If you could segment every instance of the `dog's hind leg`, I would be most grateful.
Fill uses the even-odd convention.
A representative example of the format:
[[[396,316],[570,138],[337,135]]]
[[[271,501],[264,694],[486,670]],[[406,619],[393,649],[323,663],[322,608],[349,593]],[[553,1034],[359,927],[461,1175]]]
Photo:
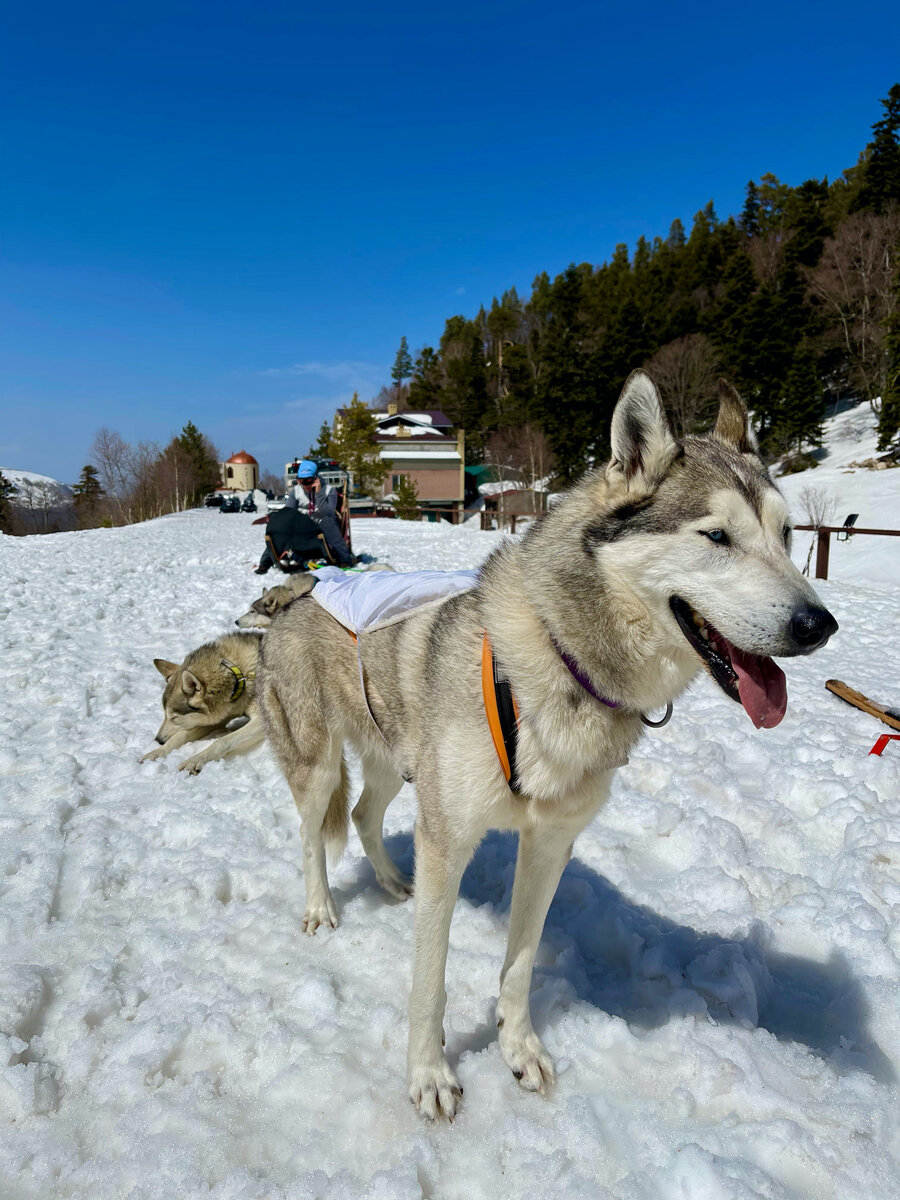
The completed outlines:
[[[400,900],[407,900],[412,893],[412,882],[396,865],[387,852],[383,840],[383,820],[385,811],[402,786],[402,780],[393,767],[372,753],[364,754],[362,763],[364,783],[362,794],[351,814],[365,852],[372,864],[378,883],[391,895]]]
[[[529,1005],[529,995],[534,960],[548,910],[563,870],[570,857],[574,835],[580,830],[568,825],[562,828],[529,828],[520,833],[517,861],[511,906],[510,927],[506,957],[502,970],[500,992],[496,1011],[501,1055],[525,1090],[541,1091],[555,1079],[552,1061],[532,1026]]]
[[[338,925],[337,911],[327,880],[326,849],[341,850],[346,840],[347,814],[347,780],[342,760],[340,739],[331,737],[321,758],[313,761],[298,756],[285,771],[301,820],[306,901],[303,925],[304,931],[313,936],[319,926],[327,924],[334,928]]]
[[[410,1099],[423,1115],[433,1120],[443,1117],[452,1120],[462,1096],[462,1089],[443,1052],[443,1017],[446,1004],[445,975],[450,925],[461,879],[473,847],[447,844],[428,835],[420,816],[415,829],[415,945],[413,981],[409,1006],[408,1086]]]
[[[320,925],[338,926],[337,910],[328,884],[326,861],[326,847],[335,858],[344,847],[347,829],[347,779],[342,757],[342,741],[337,734],[328,732],[321,721],[308,720],[294,732],[291,728],[275,688],[269,685],[263,701],[268,737],[286,777],[300,816],[306,896],[303,930],[313,936]]]

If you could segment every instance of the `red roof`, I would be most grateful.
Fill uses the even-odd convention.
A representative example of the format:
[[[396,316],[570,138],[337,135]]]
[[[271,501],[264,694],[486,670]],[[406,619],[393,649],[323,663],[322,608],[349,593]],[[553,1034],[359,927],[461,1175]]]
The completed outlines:
[[[258,465],[257,460],[243,449],[238,453],[233,455],[226,461],[231,464],[239,464]]]

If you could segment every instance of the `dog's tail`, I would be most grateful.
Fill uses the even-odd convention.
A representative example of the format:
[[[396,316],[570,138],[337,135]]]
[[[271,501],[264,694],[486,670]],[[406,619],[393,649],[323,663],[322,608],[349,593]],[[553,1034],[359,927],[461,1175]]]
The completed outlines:
[[[349,782],[347,769],[342,753],[340,767],[340,777],[331,795],[323,824],[323,833],[328,859],[332,864],[337,862],[343,854],[347,841],[349,820]]]

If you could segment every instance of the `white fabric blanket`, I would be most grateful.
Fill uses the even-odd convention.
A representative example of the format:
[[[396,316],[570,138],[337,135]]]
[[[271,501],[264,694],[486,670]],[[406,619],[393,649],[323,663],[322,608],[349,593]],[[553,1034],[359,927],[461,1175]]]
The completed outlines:
[[[333,567],[325,567],[312,572],[320,579],[311,596],[347,629],[355,633],[368,632],[401,620],[424,607],[442,603],[457,593],[474,588],[478,574],[476,570],[395,572],[385,571],[350,574]]]

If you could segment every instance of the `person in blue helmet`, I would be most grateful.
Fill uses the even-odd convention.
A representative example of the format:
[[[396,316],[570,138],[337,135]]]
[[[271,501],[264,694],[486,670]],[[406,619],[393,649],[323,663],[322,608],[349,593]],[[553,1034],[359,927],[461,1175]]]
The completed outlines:
[[[304,512],[304,500],[307,515],[319,525],[338,566],[352,566],[357,561],[351,553],[341,534],[337,513],[338,495],[337,490],[324,488],[318,473],[318,465],[312,460],[305,459],[299,462],[296,472],[297,482],[303,492],[299,502],[300,511]]]

